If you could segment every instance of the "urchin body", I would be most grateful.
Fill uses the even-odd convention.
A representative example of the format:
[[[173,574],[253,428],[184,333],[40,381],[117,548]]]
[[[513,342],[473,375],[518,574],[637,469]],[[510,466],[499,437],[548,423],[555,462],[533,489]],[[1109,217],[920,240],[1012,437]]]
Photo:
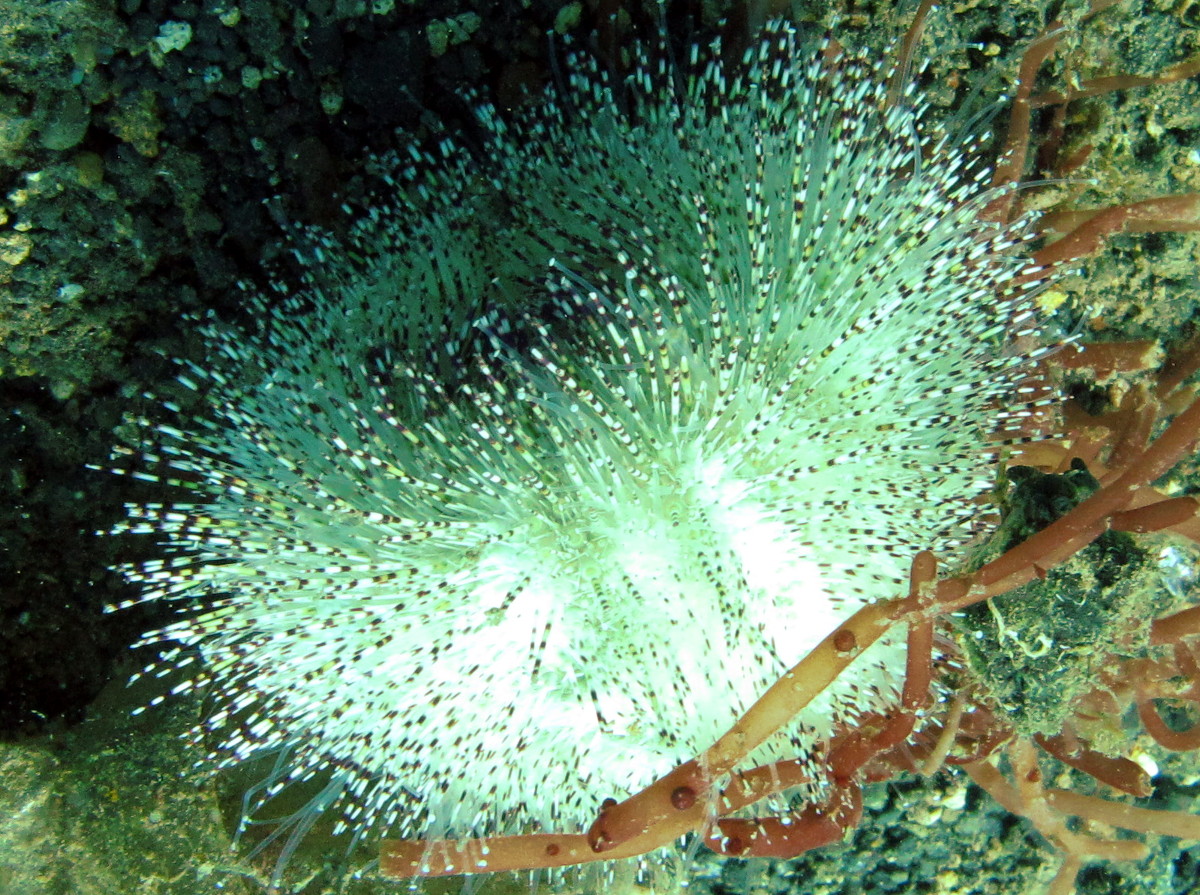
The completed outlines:
[[[395,208],[361,223],[349,244],[311,250],[312,280],[301,297],[270,306],[257,333],[210,325],[212,363],[185,378],[206,390],[212,415],[199,425],[162,428],[161,458],[194,499],[169,506],[133,505],[123,530],[159,532],[176,557],[128,571],[152,599],[181,600],[198,611],[146,639],[182,643],[163,662],[204,660],[181,690],[207,687],[219,706],[205,724],[221,736],[215,760],[230,765],[269,747],[290,749],[289,781],[331,768],[345,784],[344,813],[357,830],[383,825],[408,838],[477,835],[586,826],[603,797],[631,792],[710,745],[768,686],[865,601],[895,596],[916,550],[946,551],[965,535],[996,444],[1024,411],[1020,385],[1032,361],[1003,347],[1031,316],[1022,230],[979,220],[989,195],[975,145],[930,134],[909,95],[889,99],[885,73],[850,57],[830,62],[777,26],[733,73],[691,60],[683,88],[670,88],[676,74],[643,61],[615,99],[594,66],[578,62],[564,97],[514,125],[481,113],[492,133],[489,190],[505,200],[493,219],[464,197],[465,156],[423,160]],[[752,755],[756,764],[808,753],[840,724],[895,703],[904,671],[895,640],[876,645],[791,726]]]

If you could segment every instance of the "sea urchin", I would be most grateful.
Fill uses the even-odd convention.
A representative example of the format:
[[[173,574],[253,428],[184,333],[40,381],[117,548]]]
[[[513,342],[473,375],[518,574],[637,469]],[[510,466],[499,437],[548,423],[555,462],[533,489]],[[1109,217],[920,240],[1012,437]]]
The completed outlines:
[[[158,534],[170,556],[125,571],[147,600],[180,601],[185,616],[143,640],[171,644],[154,668],[189,667],[179,691],[204,690],[217,708],[204,722],[220,767],[275,749],[288,758],[267,792],[329,770],[349,827],[426,838],[587,826],[603,797],[636,789],[708,746],[774,681],[860,605],[900,593],[913,553],[924,548],[946,554],[967,535],[996,450],[1028,413],[1031,356],[1005,347],[1033,325],[1031,297],[1041,277],[1021,254],[1029,227],[989,223],[980,212],[995,196],[975,137],[931,127],[912,88],[890,89],[888,70],[851,54],[806,46],[787,25],[772,25],[736,67],[721,63],[719,47],[697,48],[677,67],[644,51],[618,85],[593,62],[574,58],[567,86],[515,122],[480,110],[489,139],[485,161],[450,146],[397,167],[393,205],[364,214],[348,239],[310,245],[306,287],[289,299],[252,298],[261,326],[251,331],[209,323],[210,359],[180,376],[211,408],[203,421],[157,427],[161,447],[140,452],[137,475],[187,489],[177,503],[133,503],[116,531]],[[903,676],[902,639],[889,634],[752,759],[757,764],[810,753],[840,725],[895,703]]]

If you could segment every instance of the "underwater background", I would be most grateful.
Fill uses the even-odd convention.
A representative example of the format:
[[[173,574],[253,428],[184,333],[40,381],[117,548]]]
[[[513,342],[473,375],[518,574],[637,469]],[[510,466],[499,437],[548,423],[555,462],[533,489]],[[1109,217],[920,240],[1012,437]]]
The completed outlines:
[[[201,341],[184,315],[245,313],[238,281],[261,284],[290,272],[281,234],[289,226],[344,227],[340,205],[378,190],[370,157],[447,131],[471,137],[469,91],[510,109],[553,82],[564,35],[602,55],[657,21],[653,4],[386,0],[0,2],[0,647],[0,895],[186,895],[263,892],[272,857],[245,862],[229,850],[243,792],[271,769],[265,766],[209,778],[181,737],[206,710],[200,699],[174,701],[134,718],[129,713],[156,693],[124,684],[150,657],[130,654],[129,644],[168,617],[154,605],[106,615],[103,608],[131,596],[111,565],[151,546],[94,537],[120,517],[131,483],[86,468],[104,462],[130,418],[158,412],[143,393],[196,400],[175,383],[171,357],[202,358]],[[848,841],[789,862],[698,859],[692,891],[724,893],[1020,893],[1037,891],[1055,862],[1037,835],[957,774],[901,780],[867,788],[864,821]],[[1097,181],[1072,201],[1088,208],[1200,189],[1200,89],[1195,79],[1075,102],[1067,123],[1069,140],[1097,147],[1080,175]],[[1199,234],[1121,235],[1061,285],[1094,338],[1162,338],[1200,316]],[[1086,3],[962,2],[935,11],[917,58],[930,64],[917,76],[936,113],[950,114],[973,89],[992,94],[1007,89],[1021,51],[1054,14],[1079,16]],[[1200,8],[1185,3],[1125,2],[1071,31],[1046,71],[1046,79],[1155,72],[1200,50]],[[915,3],[702,3],[669,5],[666,24],[684,44],[722,33],[743,37],[772,15],[785,14],[816,36],[830,29],[842,43],[887,55]],[[1090,865],[1079,876],[1081,894],[1178,895],[1195,890],[1200,850],[1157,838],[1145,863]],[[366,849],[350,856],[318,826],[291,861],[284,890],[291,895],[402,890],[403,886],[346,878],[372,857]],[[1195,755],[1157,756],[1156,805],[1200,813],[1200,765]],[[527,891],[526,883],[496,879],[485,891]],[[461,882],[422,884],[425,891],[456,891]]]

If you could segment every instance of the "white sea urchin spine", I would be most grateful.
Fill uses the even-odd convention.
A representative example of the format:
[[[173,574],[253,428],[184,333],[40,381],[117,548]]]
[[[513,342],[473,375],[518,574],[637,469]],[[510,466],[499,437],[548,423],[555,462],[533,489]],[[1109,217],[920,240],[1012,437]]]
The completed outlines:
[[[348,244],[315,246],[310,285],[298,298],[262,305],[259,332],[209,325],[212,361],[182,378],[207,395],[209,418],[182,428],[161,425],[162,447],[146,456],[193,495],[173,505],[132,504],[122,531],[159,533],[172,556],[127,571],[149,599],[181,600],[189,614],[144,641],[178,643],[161,660],[195,669],[177,691],[206,687],[217,708],[204,724],[220,738],[213,759],[226,766],[273,747],[291,750],[287,781],[334,768],[344,781],[343,812],[353,828],[387,827],[408,838],[586,826],[603,797],[631,792],[710,745],[762,691],[861,603],[896,595],[915,550],[949,551],[966,532],[998,438],[1024,411],[1020,385],[1032,358],[1006,352],[1005,341],[1031,321],[1024,228],[983,222],[988,173],[972,140],[933,133],[912,93],[889,99],[886,72],[846,54],[833,61],[801,45],[787,26],[773,26],[729,75],[715,50],[694,52],[684,74],[644,61],[617,90],[590,63],[576,61],[566,93],[514,124],[482,111],[491,135],[488,196],[470,195],[472,161],[421,158],[392,209],[365,217]],[[894,703],[904,664],[895,638],[871,649],[792,726],[754,753],[755,762],[806,754],[840,722]]]

